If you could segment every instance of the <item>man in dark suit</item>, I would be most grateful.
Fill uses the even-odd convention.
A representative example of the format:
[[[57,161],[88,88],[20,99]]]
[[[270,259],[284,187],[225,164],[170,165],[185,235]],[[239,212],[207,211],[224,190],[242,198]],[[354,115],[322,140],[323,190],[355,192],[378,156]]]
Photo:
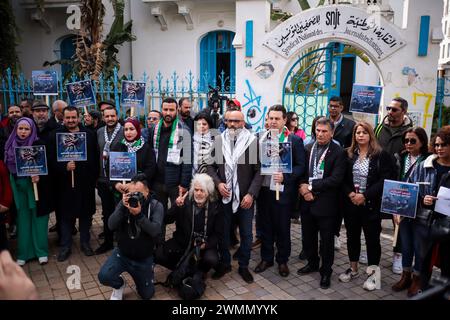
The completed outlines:
[[[342,113],[344,107],[342,97],[334,96],[330,98],[328,107],[329,117],[334,125],[334,130],[333,139],[339,142],[342,148],[347,148],[351,145],[353,129],[355,125],[354,121],[345,117]]]
[[[256,274],[262,272],[273,265],[274,253],[274,244],[276,244],[277,250],[276,258],[279,274],[283,277],[289,276],[289,269],[287,264],[291,251],[290,224],[290,211],[294,199],[292,195],[297,194],[296,192],[300,178],[304,175],[305,167],[305,152],[302,139],[294,134],[289,132],[285,125],[287,120],[286,109],[281,105],[274,105],[269,109],[268,116],[269,130],[261,137],[260,142],[263,149],[269,141],[286,142],[291,143],[291,150],[285,152],[292,153],[292,173],[286,173],[278,172],[264,176],[257,205],[261,232],[260,236],[262,241],[261,252],[261,261],[255,269]],[[273,184],[279,184],[279,188],[283,188],[282,192],[279,192],[279,200],[276,199],[276,187],[274,192]]]
[[[231,111],[226,113],[227,121],[227,128],[221,135],[216,137],[215,144],[215,163],[208,166],[207,172],[212,178],[221,195],[224,206],[224,230],[230,230],[232,217],[235,213],[238,218],[241,241],[238,258],[240,276],[248,283],[253,283],[253,277],[248,269],[252,242],[252,223],[254,212],[254,201],[258,195],[262,181],[258,156],[258,142],[256,138],[251,132],[244,128],[245,123],[243,113],[239,111]],[[222,268],[217,270],[212,278],[219,278],[231,270],[231,257],[228,249],[230,244],[230,232],[225,232],[224,241],[220,244],[222,253]]]
[[[332,272],[332,267],[334,259],[334,233],[339,207],[339,203],[340,189],[345,175],[346,165],[345,154],[342,148],[332,142],[333,134],[333,124],[329,119],[322,117],[316,121],[316,141],[307,152],[308,166],[304,177],[301,182],[299,192],[303,199],[301,212],[302,226],[302,230],[306,256],[308,261],[307,265],[296,272],[301,275],[312,272],[319,271],[318,236],[318,232],[320,232],[321,244],[320,252],[322,260],[320,271],[321,276],[320,287],[326,289],[330,287],[330,280]]]

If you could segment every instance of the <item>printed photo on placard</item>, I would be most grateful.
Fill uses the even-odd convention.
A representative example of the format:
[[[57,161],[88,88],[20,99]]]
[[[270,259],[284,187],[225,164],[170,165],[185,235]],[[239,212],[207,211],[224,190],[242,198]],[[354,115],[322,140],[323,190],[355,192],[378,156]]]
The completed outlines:
[[[121,106],[144,108],[145,106],[145,95],[146,83],[138,81],[131,81],[123,80],[122,85]]]
[[[57,162],[68,161],[86,161],[87,159],[86,136],[86,132],[78,132],[76,133],[57,133],[56,137],[57,149]]]
[[[374,114],[378,114],[381,101],[382,91],[382,86],[370,86],[364,85],[354,84],[350,103],[350,112],[356,112]]]
[[[115,181],[129,181],[137,174],[136,153],[120,152],[110,152],[109,156],[110,168],[110,180]]]
[[[385,180],[384,182],[382,200],[381,208],[381,212],[389,214],[396,214],[402,216],[411,218],[415,218],[416,214],[417,203],[419,191],[419,186],[416,184],[390,180]]]
[[[32,73],[32,77],[33,93],[35,96],[44,95],[58,95],[58,77],[56,71],[46,70],[33,70]]]
[[[44,145],[40,145],[36,146],[16,147],[15,149],[15,153],[17,176],[23,177],[24,176],[48,175],[48,171],[46,155],[46,149]]]
[[[91,80],[84,80],[82,81],[74,82],[66,84],[66,89],[69,99],[70,105],[77,107],[81,107],[93,105],[96,105],[96,101],[93,89]]]
[[[273,142],[268,140],[262,143],[261,158],[261,175],[269,175],[277,172],[288,173],[292,173],[292,146],[291,142],[279,142],[277,141]]]

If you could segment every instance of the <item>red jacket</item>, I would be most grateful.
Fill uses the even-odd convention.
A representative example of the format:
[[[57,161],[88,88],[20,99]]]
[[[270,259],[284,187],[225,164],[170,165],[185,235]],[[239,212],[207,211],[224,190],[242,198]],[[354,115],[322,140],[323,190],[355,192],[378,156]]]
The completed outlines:
[[[10,184],[9,178],[9,174],[6,167],[3,162],[3,161],[0,160],[0,204],[9,208],[10,208],[13,200],[12,190]]]

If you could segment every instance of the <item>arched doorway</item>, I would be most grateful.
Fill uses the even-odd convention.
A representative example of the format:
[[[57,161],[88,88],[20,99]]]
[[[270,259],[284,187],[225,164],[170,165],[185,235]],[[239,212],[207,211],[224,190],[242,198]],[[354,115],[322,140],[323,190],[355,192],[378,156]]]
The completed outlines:
[[[208,91],[208,85],[216,87],[223,92],[234,92],[235,88],[235,50],[232,43],[235,33],[230,31],[214,31],[206,34],[202,39],[200,43],[200,89],[203,91]]]
[[[75,43],[76,37],[75,35],[71,35],[66,37],[61,41],[60,46],[60,59],[63,60],[72,60],[75,53]],[[65,75],[71,71],[71,67],[69,64],[65,63],[66,64],[61,64],[61,73],[63,77],[67,77]]]
[[[344,54],[344,44],[336,42],[332,42],[327,44],[317,45],[309,48],[301,53],[298,59],[288,71],[284,80],[282,98],[283,103],[289,111],[295,111],[299,116],[299,126],[309,134],[311,129],[312,121],[316,116],[327,115],[327,107],[330,97],[335,96],[340,96],[344,101],[345,111],[348,111],[353,83],[355,82],[355,71],[356,57],[352,54]]]

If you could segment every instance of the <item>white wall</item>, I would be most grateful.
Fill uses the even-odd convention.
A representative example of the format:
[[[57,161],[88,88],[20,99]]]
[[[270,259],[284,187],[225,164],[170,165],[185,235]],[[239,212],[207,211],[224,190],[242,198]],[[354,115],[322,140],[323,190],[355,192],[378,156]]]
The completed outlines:
[[[66,12],[66,7],[60,8],[46,8],[44,14],[51,27],[50,33],[46,33],[44,29],[36,22],[29,17],[33,11],[32,9],[27,9],[22,6],[20,1],[12,1],[13,9],[15,14],[16,22],[21,32],[21,41],[17,49],[22,70],[26,78],[30,80],[32,70],[37,70],[44,69],[42,66],[45,61],[53,61],[59,59],[59,49],[60,40],[66,36],[74,33],[67,28],[66,21],[69,16]],[[118,58],[121,63],[121,73],[127,73],[131,71],[130,44],[126,44],[120,48]],[[114,18],[111,3],[107,0],[103,0],[106,10],[104,21],[104,34],[106,37]],[[128,10],[129,0],[128,0],[125,9],[125,23],[129,18]],[[60,67],[55,65],[54,68],[60,71]]]
[[[410,104],[410,110],[422,112],[425,116],[425,120],[421,123],[430,133],[432,124],[431,120],[434,108],[436,88],[436,74],[439,50],[439,45],[428,42],[428,54],[424,57],[417,56],[418,48],[419,28],[421,15],[431,15],[430,29],[440,26],[442,14],[442,1],[433,1],[435,5],[419,0],[409,0],[408,30],[401,30],[401,35],[406,41],[406,45],[391,56],[378,63],[377,67],[373,65],[372,69],[376,68],[382,73],[382,85],[384,85],[384,100],[381,105],[386,105],[392,97],[399,95],[408,100]],[[236,65],[237,69],[237,97],[243,99],[245,104],[250,93],[254,96],[259,98],[258,103],[261,108],[281,102],[282,94],[282,84],[290,65],[294,63],[297,57],[287,60],[262,46],[262,38],[257,39],[265,34],[266,24],[265,20],[262,16],[266,13],[267,2],[263,0],[237,1],[237,32],[245,32],[242,21],[253,19],[255,24],[254,29],[255,36],[254,47],[254,57],[250,59],[255,67],[261,61],[271,61],[276,70],[269,79],[260,79],[252,69],[242,69],[245,65],[244,49],[238,49]],[[362,78],[357,78],[357,82],[373,81],[377,82],[377,72],[370,72],[370,76]],[[250,81],[252,93],[246,85],[246,80]],[[403,75],[404,70],[411,70],[410,74]],[[365,120],[374,121],[375,117],[369,117]],[[362,71],[357,69],[358,74]]]
[[[159,23],[151,14],[150,6],[140,1],[133,1],[131,15],[134,22],[134,30],[138,40],[132,43],[132,50],[133,70],[135,74],[140,75],[145,71],[150,77],[154,78],[159,70],[165,76],[169,76],[175,71],[179,74],[186,75],[191,70],[196,78],[198,76],[200,59],[199,50],[201,37],[210,31],[223,30],[235,31],[235,6],[234,2],[222,3],[215,1],[195,3],[192,12],[193,30],[187,30],[184,18],[177,12],[177,5],[171,5],[166,9],[165,14],[169,30],[162,31]],[[223,20],[223,27],[218,26],[219,20]]]

